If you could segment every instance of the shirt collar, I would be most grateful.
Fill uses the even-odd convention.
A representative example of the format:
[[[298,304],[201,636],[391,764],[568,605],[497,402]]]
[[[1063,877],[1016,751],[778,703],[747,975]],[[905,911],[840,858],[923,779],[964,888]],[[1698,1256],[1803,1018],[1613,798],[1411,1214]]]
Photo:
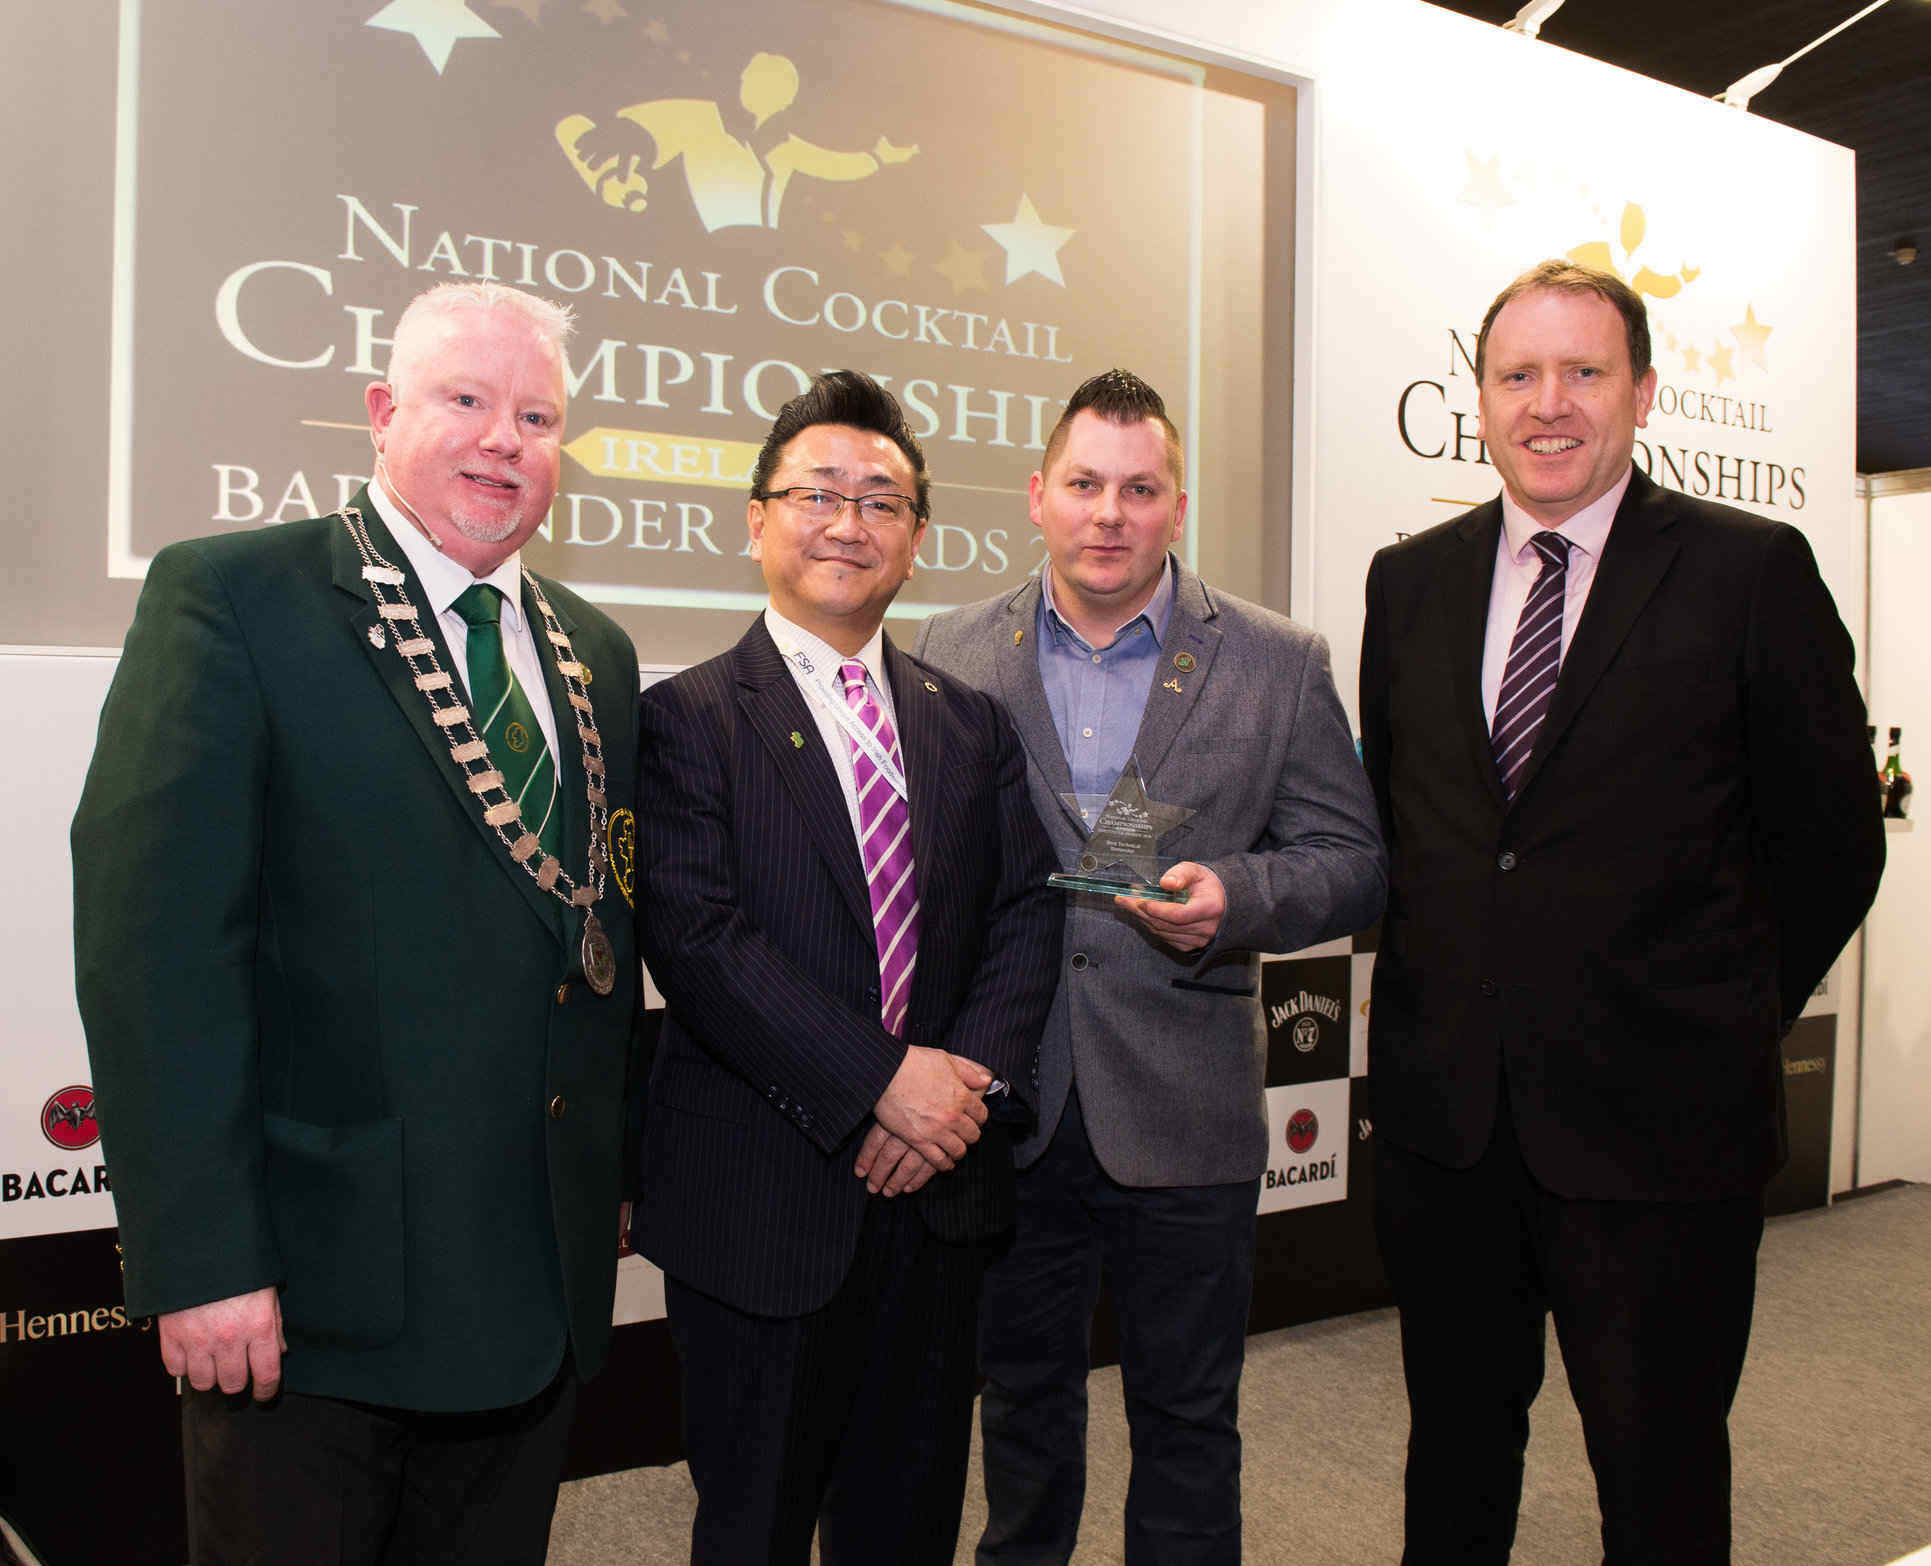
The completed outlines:
[[[1155,645],[1163,645],[1175,595],[1175,570],[1170,554],[1152,597],[1140,611],[1115,629],[1113,644],[1117,644],[1120,638],[1136,620],[1145,620]],[[1060,616],[1054,600],[1052,571],[1049,562],[1040,568],[1042,606],[1047,624],[1056,634],[1072,638],[1089,651],[1094,650],[1076,630]]]
[[[406,517],[377,480],[372,480],[367,489],[376,509],[421,581],[432,610],[439,617],[450,610],[456,598],[477,580],[496,586],[503,597],[502,622],[518,635],[523,629],[520,566],[520,551],[514,552],[486,577],[474,578],[466,568],[446,556]]]
[[[863,664],[875,689],[882,692],[886,689],[883,659],[883,634],[882,623],[858,652],[850,655],[841,653],[817,636],[792,622],[769,603],[764,613],[767,630],[789,664],[806,678],[813,679],[837,692],[844,690],[839,668],[850,657],[854,657]]]
[[[1634,465],[1609,490],[1553,529],[1569,542],[1572,549],[1599,559],[1618,509],[1629,485]],[[1535,534],[1545,530],[1546,525],[1527,515],[1504,488],[1502,495],[1503,520],[1510,557],[1520,563],[1527,563],[1534,555],[1529,543]]]

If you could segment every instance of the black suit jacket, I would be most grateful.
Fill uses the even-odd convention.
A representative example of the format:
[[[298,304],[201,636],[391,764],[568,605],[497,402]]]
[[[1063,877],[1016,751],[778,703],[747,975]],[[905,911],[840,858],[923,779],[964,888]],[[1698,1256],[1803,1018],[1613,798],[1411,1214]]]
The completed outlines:
[[[1502,1073],[1528,1167],[1550,1189],[1571,1197],[1670,1200],[1736,1194],[1761,1186],[1784,1157],[1779,1041],[1869,906],[1883,865],[1884,840],[1851,645],[1803,536],[1793,528],[1658,488],[1635,472],[1611,531],[1524,781],[1512,806],[1504,797],[1489,745],[1479,689],[1487,610],[1501,520],[1500,499],[1376,554],[1369,574],[1361,669],[1363,751],[1392,858],[1392,885],[1373,985],[1370,1038],[1376,1131],[1452,1168],[1471,1165],[1489,1140]]]
[[[650,1082],[636,1246],[675,1278],[740,1309],[766,1315],[800,1315],[825,1303],[849,1269],[867,1193],[852,1171],[857,1148],[908,1044],[942,1047],[980,1062],[1031,1100],[1039,1040],[1057,976],[1063,908],[1044,882],[1056,865],[1028,796],[1023,756],[1009,721],[995,702],[884,644],[909,790],[921,927],[904,1040],[882,1028],[875,937],[861,859],[836,773],[811,712],[760,617],[733,650],[644,692],[640,728],[640,940],[669,1007]],[[936,1233],[951,1240],[981,1237],[1012,1222],[1011,1145],[996,1125],[960,1164],[912,1198]]]

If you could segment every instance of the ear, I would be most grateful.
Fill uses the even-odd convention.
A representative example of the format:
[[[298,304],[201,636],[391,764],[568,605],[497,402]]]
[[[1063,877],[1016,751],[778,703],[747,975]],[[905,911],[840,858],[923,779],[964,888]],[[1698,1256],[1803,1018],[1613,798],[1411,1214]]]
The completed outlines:
[[[1041,527],[1041,499],[1044,487],[1043,471],[1035,470],[1031,476],[1029,483],[1029,514],[1034,527]]]
[[[753,499],[747,502],[747,528],[750,540],[749,549],[750,559],[762,562],[762,548],[761,541],[764,528],[764,515],[763,502]]]
[[[904,580],[909,581],[913,575],[918,550],[921,546],[927,525],[925,521],[919,520],[911,536],[910,547]]]
[[[391,385],[386,382],[373,382],[365,388],[364,401],[369,418],[371,437],[378,452],[382,451],[387,428],[396,413],[398,405]]]
[[[1169,540],[1170,543],[1178,540],[1184,528],[1188,505],[1189,495],[1184,489],[1177,494],[1175,518]]]
[[[1658,376],[1656,368],[1653,364],[1636,386],[1636,406],[1635,425],[1640,428],[1646,427],[1647,417],[1653,403],[1658,383]]]

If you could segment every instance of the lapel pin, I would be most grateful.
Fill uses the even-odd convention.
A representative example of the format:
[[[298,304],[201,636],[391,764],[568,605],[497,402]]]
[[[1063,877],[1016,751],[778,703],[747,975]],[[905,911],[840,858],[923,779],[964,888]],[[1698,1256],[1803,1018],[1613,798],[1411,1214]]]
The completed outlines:
[[[1191,654],[1183,651],[1175,654],[1173,661],[1174,667],[1184,674],[1193,671],[1196,666],[1196,658]]]
[[[1163,682],[1163,687],[1177,694],[1183,693],[1183,688],[1177,679],[1170,678]]]
[[[378,624],[369,627],[367,633],[369,643],[375,650],[382,650],[388,644],[384,627]]]
[[[593,674],[590,666],[584,663],[580,663],[580,680],[586,687],[593,682]]]
[[[1013,636],[1013,642],[1016,647],[1023,642],[1024,634],[1023,630],[1015,630]]]
[[[929,679],[924,682],[924,687],[929,693],[937,694],[939,690],[938,686]]]
[[[790,732],[789,737],[795,748],[801,750],[804,746],[804,740],[802,735],[797,729]]]

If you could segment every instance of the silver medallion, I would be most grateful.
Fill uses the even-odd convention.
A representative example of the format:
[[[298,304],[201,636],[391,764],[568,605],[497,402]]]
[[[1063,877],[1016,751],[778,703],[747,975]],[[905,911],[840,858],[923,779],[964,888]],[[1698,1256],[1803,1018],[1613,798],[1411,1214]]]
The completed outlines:
[[[587,912],[580,952],[583,971],[588,984],[600,996],[609,996],[615,988],[617,969],[614,948],[593,911]]]

